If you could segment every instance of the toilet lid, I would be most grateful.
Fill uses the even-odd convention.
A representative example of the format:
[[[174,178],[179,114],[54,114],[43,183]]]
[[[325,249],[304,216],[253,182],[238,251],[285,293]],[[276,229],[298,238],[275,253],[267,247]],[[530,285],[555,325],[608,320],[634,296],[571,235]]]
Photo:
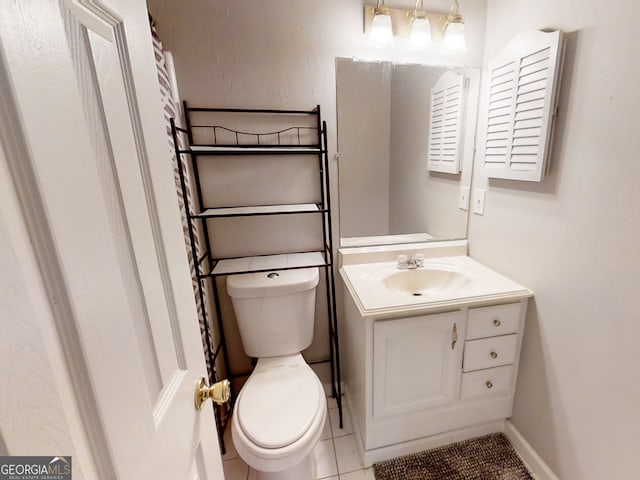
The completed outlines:
[[[293,443],[303,436],[310,426],[318,412],[321,386],[312,370],[305,366],[281,366],[268,371],[253,374],[242,389],[241,396],[236,407],[236,414],[242,431],[256,444],[265,448],[281,448]]]

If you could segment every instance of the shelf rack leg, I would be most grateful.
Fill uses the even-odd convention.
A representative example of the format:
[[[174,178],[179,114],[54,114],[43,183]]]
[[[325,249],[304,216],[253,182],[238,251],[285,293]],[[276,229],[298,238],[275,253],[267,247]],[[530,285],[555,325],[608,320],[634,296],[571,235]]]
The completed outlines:
[[[339,414],[339,427],[343,428],[342,385],[341,378],[338,327],[336,305],[335,283],[333,253],[333,233],[331,215],[332,211],[331,206],[330,183],[328,155],[328,146],[326,121],[322,121],[321,131],[322,133],[323,178],[323,197],[326,191],[327,220],[326,225],[328,229],[325,237],[328,241],[329,267],[331,271],[330,280],[328,275],[327,295],[328,297],[328,309],[332,309],[329,315],[331,325],[330,328],[330,343],[332,378],[332,393],[337,402]],[[318,106],[318,121],[320,121],[320,106]],[[323,221],[323,230],[326,224]]]

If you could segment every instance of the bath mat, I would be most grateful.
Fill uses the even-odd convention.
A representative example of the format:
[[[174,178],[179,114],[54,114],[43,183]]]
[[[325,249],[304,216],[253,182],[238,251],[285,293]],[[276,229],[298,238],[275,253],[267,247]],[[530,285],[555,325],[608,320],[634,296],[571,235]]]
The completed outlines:
[[[533,476],[528,471],[504,435],[500,433],[496,433],[431,450],[384,461],[374,464],[375,480],[533,480]]]

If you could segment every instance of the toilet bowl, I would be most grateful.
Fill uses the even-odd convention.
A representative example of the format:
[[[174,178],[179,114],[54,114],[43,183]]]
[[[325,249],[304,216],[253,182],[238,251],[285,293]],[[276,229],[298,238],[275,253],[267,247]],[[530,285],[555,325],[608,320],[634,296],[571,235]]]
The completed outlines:
[[[245,353],[258,359],[255,368],[236,398],[231,428],[233,441],[239,455],[256,473],[256,480],[316,480],[316,471],[314,449],[322,433],[327,413],[326,399],[323,387],[316,374],[305,361],[300,352],[312,344],[315,304],[315,290],[319,277],[318,268],[307,268],[272,272],[242,274],[227,277],[227,291],[232,301]]]
[[[259,359],[257,365],[238,396],[232,420],[232,436],[235,448],[242,459],[257,471],[257,480],[312,480],[316,478],[315,458],[313,451],[322,433],[327,413],[326,399],[323,387],[315,373],[299,354],[291,356],[265,358]]]

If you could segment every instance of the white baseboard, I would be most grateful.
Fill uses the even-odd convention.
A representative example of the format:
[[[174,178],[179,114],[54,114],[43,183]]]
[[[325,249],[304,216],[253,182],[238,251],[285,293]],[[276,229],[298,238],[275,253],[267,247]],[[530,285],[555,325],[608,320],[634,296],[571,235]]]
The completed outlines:
[[[348,390],[345,386],[346,403],[345,401],[351,420],[351,424],[354,431],[358,452],[365,468],[371,467],[374,463],[410,454],[428,450],[453,443],[477,437],[496,432],[502,432],[504,429],[504,421],[501,420],[441,434],[370,450],[365,450],[362,441],[362,436],[353,409]]]
[[[502,420],[425,438],[368,451],[364,449],[361,433],[355,417],[347,386],[343,384],[343,393],[346,397],[345,405],[349,413],[353,430],[354,430],[357,448],[364,467],[370,467],[377,462],[438,447],[476,437],[496,432],[503,432],[536,480],[559,480],[559,479],[518,430],[510,420]]]
[[[362,441],[362,437],[356,417],[352,406],[351,399],[350,395],[347,388],[346,384],[343,390],[343,394],[345,397],[345,402],[343,403],[343,407],[346,406],[350,419],[356,442],[356,446],[361,460],[364,467],[367,468],[372,466],[372,463],[366,466],[365,459],[365,453],[364,446]]]
[[[518,453],[529,470],[533,473],[536,480],[560,480],[526,440],[513,424],[510,420],[506,420],[504,434]]]
[[[366,451],[362,454],[363,463],[366,467],[370,466],[377,462],[429,450],[493,433],[500,432],[504,429],[504,420],[497,421],[435,435],[401,443]]]

